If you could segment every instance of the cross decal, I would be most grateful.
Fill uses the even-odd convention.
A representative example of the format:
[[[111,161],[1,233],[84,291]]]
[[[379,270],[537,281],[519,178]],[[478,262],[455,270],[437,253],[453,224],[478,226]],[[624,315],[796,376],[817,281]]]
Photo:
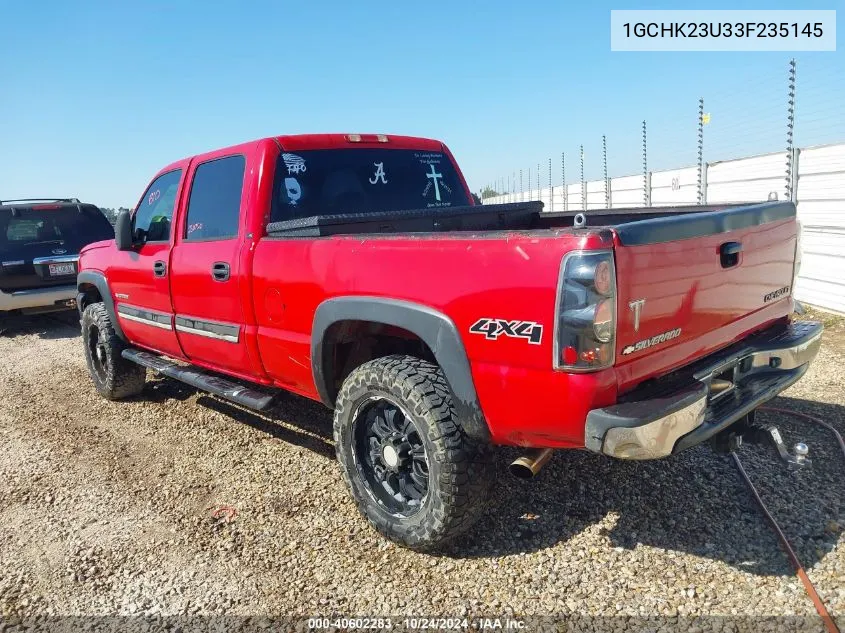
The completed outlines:
[[[426,178],[432,179],[435,189],[435,196],[437,201],[440,202],[441,200],[439,181],[442,177],[442,173],[437,172],[434,164],[431,164],[431,172],[426,174]]]

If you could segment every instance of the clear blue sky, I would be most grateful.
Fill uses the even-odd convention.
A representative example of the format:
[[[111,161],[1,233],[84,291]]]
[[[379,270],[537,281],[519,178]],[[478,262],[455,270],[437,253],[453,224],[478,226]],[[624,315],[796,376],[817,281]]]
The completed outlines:
[[[432,136],[448,142],[475,191],[494,179],[541,162],[546,183],[549,157],[554,157],[555,180],[559,182],[560,152],[567,151],[567,181],[577,180],[577,147],[587,145],[587,178],[600,175],[600,135],[608,137],[611,176],[641,170],[641,121],[649,120],[649,164],[658,168],[694,163],[697,98],[704,95],[714,120],[708,131],[707,157],[713,159],[785,147],[786,53],[610,53],[610,8],[680,8],[681,3],[522,2],[504,1],[352,2],[308,0],[263,2],[19,2],[0,0],[0,198],[31,196],[76,196],[104,207],[133,206],[152,174],[166,163],[194,153],[263,136],[299,132],[366,131]],[[799,143],[845,141],[845,52],[840,34],[837,53],[799,53],[799,115]],[[804,3],[770,2],[708,4],[707,8],[795,8]],[[821,2],[803,8],[842,8],[842,2]]]

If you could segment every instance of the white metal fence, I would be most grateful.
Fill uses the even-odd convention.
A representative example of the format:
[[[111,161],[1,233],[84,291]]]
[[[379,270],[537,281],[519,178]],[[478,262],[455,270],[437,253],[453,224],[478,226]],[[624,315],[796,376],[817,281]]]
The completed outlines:
[[[845,313],[845,143],[796,150],[795,189],[798,216],[803,228],[803,251],[801,271],[796,289],[796,298],[813,305]],[[619,208],[644,205],[649,201],[652,206],[664,206],[694,204],[698,202],[698,167],[684,168],[650,172],[644,175],[628,176],[571,184],[485,198],[484,203],[494,203],[542,200],[546,211],[577,211],[610,207]],[[786,153],[780,152],[705,164],[702,175],[705,204],[766,201],[775,192],[779,200],[786,199]]]

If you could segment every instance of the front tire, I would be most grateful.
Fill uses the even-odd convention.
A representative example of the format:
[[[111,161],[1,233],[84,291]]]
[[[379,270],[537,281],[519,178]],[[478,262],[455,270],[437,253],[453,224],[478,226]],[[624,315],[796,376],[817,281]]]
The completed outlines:
[[[111,322],[110,316],[103,303],[93,303],[85,308],[81,322],[82,335],[86,361],[90,375],[98,393],[109,400],[117,400],[137,395],[142,391],[146,378],[146,368],[125,359],[120,354],[126,346],[117,335]]]
[[[435,549],[468,529],[481,516],[495,473],[489,447],[473,442],[463,431],[456,417],[450,389],[440,368],[429,362],[410,356],[395,355],[372,360],[358,367],[346,379],[338,396],[334,418],[334,439],[344,478],[360,510],[378,532],[401,545],[418,550]]]

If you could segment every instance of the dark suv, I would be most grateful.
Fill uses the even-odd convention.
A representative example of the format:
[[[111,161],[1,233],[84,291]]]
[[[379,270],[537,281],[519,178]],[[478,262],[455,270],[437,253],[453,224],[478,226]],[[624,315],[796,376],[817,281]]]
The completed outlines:
[[[12,312],[29,313],[47,312],[71,308],[75,305],[78,256],[80,249],[91,243],[114,238],[113,228],[97,206],[81,203],[76,199],[30,199],[22,200],[0,201],[0,318]]]

